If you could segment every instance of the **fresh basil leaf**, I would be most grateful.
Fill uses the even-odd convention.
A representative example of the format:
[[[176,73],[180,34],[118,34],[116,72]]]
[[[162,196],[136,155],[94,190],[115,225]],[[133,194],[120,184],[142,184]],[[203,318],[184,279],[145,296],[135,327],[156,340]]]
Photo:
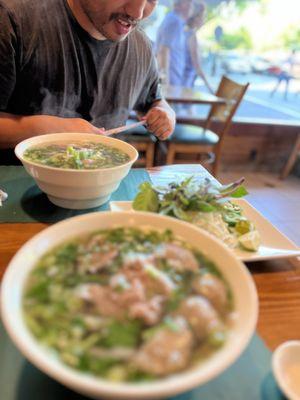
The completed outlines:
[[[228,193],[228,194],[232,192],[235,188],[240,187],[243,182],[244,182],[245,178],[243,177],[236,181],[227,185],[223,185],[219,188],[219,192],[222,193]]]
[[[170,204],[163,207],[161,207],[159,213],[163,215],[170,215],[172,216],[174,214],[173,211],[175,205],[173,204],[175,203],[171,204],[167,203]]]
[[[145,191],[149,189],[153,190],[152,189],[152,186],[150,182],[144,182],[140,184],[139,187],[139,191]]]
[[[183,211],[180,207],[176,207],[176,205],[173,209],[174,214],[178,219],[187,221],[188,219],[189,221],[189,218],[185,211]]]
[[[159,206],[159,202],[158,195],[152,187],[150,183],[149,182],[145,182],[141,184],[139,188],[140,190],[133,202],[133,209],[139,211],[141,211],[158,212]]]
[[[179,198],[181,203],[185,206],[188,206],[189,204],[189,199],[182,194],[179,194]]]
[[[239,186],[241,187],[238,187],[235,191],[230,194],[231,197],[235,198],[239,198],[244,196],[248,194],[248,192],[244,186]]]
[[[203,201],[199,201],[201,202],[198,202],[198,210],[204,212],[211,212],[216,210],[216,207],[215,207],[209,203]]]

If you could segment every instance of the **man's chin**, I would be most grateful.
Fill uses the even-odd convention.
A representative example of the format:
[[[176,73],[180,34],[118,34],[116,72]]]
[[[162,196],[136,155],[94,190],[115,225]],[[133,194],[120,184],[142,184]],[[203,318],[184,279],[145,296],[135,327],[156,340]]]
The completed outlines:
[[[124,35],[105,35],[105,38],[108,40],[115,42],[120,42],[127,38],[128,34]]]
[[[132,28],[127,31],[129,32],[122,32],[122,29],[118,29],[114,26],[112,26],[108,29],[104,29],[102,26],[100,30],[98,27],[99,32],[107,39],[116,42],[120,42],[127,38],[127,36],[136,28],[134,27],[130,27]]]

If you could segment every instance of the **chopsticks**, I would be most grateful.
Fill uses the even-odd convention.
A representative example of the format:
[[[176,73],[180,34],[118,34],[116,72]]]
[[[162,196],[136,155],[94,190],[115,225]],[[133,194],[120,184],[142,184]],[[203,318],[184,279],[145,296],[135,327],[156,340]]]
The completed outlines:
[[[144,121],[139,121],[139,122],[128,125],[120,126],[122,127],[115,128],[108,130],[106,130],[104,134],[105,136],[109,136],[123,132],[139,126],[146,125],[146,120],[142,120]]]

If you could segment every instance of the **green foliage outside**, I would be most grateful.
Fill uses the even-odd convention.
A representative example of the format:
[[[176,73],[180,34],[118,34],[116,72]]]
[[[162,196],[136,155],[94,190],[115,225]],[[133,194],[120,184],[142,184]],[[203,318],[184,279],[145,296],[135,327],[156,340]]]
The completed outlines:
[[[276,17],[273,6],[278,8],[278,1],[274,0],[205,0],[207,5],[206,17],[204,26],[200,29],[198,35],[204,49],[206,48],[213,52],[236,49],[245,54],[249,49],[258,53],[273,50],[284,50],[289,51],[292,49],[300,50],[300,27],[295,22],[293,11],[293,1],[296,3],[298,0],[288,0],[282,3],[283,11],[290,10],[290,18],[284,13],[284,19]],[[164,13],[169,12],[172,8],[172,0],[162,0],[159,4],[162,8]],[[157,16],[162,14],[157,11],[142,24],[150,26],[155,23]],[[219,43],[215,37],[215,30],[218,25],[223,28],[223,34]],[[155,34],[153,34],[153,40],[155,40]]]
[[[295,26],[291,26],[283,35],[282,39],[283,41],[283,45],[286,47],[291,49],[300,50],[300,28]]]
[[[223,49],[229,49],[227,50],[238,49],[252,49],[253,45],[251,37],[249,33],[246,28],[242,28],[238,31],[236,31],[230,34],[228,33],[229,34],[224,33],[221,40],[220,44]]]
[[[300,30],[299,26],[289,26],[281,33],[274,35],[274,39],[258,41],[257,36],[253,35],[253,28],[251,25],[251,20],[249,20],[250,24],[243,25],[242,27],[237,27],[235,23],[230,24],[229,21],[238,21],[246,14],[248,10],[254,7],[257,11],[257,15],[261,17],[262,22],[267,15],[272,5],[272,0],[217,0],[215,1],[207,1],[207,9],[206,22],[204,26],[201,30],[201,38],[210,42],[210,48],[216,51],[221,49],[226,50],[238,49],[246,51],[251,50],[257,50],[258,47],[262,50],[278,49],[287,50],[293,49],[300,50]],[[217,25],[222,26],[224,32],[220,43],[216,43],[214,33],[215,29]],[[273,22],[276,26],[276,21]]]

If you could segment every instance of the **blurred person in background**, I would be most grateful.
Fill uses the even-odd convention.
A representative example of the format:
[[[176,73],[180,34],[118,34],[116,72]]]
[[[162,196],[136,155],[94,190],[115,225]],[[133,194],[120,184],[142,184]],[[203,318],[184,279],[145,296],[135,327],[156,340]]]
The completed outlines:
[[[78,132],[101,133],[106,129],[124,125],[132,108],[140,113],[140,117],[147,120],[148,129],[161,139],[166,139],[173,131],[175,124],[175,114],[160,93],[159,77],[156,62],[150,42],[139,26],[140,21],[149,16],[155,8],[158,2],[154,0],[51,0],[0,0],[0,147],[5,148],[13,147],[23,139],[37,135],[55,132]]]
[[[280,66],[276,66],[269,68],[269,73],[277,77],[277,81],[273,89],[270,94],[271,97],[276,93],[280,86],[283,81],[285,85],[285,89],[283,93],[284,99],[287,100],[287,98],[289,90],[290,81],[295,78],[294,77],[294,70],[296,63],[296,51],[297,50],[293,49],[290,55],[285,62],[284,62],[282,67]]]
[[[193,15],[187,20],[187,27],[185,32],[186,42],[186,49],[185,66],[182,84],[182,86],[190,87],[194,87],[195,81],[198,75],[202,79],[209,92],[214,93],[214,91],[208,81],[202,67],[200,46],[197,39],[197,33],[199,29],[203,26],[205,18],[206,5],[203,1],[195,6]]]
[[[174,7],[173,11],[169,12],[164,19],[158,30],[156,44],[156,52],[162,83],[182,86],[185,66],[185,56],[186,40],[185,31],[186,23],[193,11],[193,0],[174,0]]]

